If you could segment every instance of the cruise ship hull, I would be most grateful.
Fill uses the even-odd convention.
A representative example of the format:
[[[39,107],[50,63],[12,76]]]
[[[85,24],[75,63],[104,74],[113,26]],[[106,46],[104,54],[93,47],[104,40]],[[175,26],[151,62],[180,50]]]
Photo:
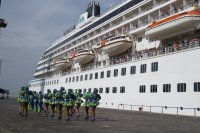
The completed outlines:
[[[44,81],[59,80],[59,84],[53,86],[49,85],[42,87],[37,87],[29,88],[39,91],[42,89],[45,93],[47,89],[51,89],[63,87],[72,88],[76,89],[77,88],[85,89],[92,88],[103,88],[103,93],[99,93],[102,97],[100,107],[105,108],[122,109],[130,110],[131,108],[134,110],[139,110],[139,106],[127,106],[130,105],[145,105],[152,106],[151,111],[154,112],[161,113],[163,108],[159,107],[152,107],[155,106],[164,106],[168,107],[166,110],[164,107],[164,113],[175,114],[177,113],[177,108],[169,108],[171,107],[178,107],[179,114],[186,115],[194,115],[194,109],[185,109],[181,110],[180,107],[187,108],[199,108],[199,92],[194,92],[194,82],[199,82],[199,77],[197,73],[200,73],[200,63],[199,59],[200,55],[200,48],[196,49],[197,48],[178,52],[177,52],[156,56],[158,57],[151,57],[138,60],[123,64],[116,65],[109,67],[99,69],[95,69],[88,72],[83,72],[72,75],[65,76],[58,78],[46,78]],[[66,78],[79,76],[104,71],[105,73],[110,70],[111,72],[111,77],[107,77],[99,79],[87,80],[76,82],[66,83]],[[186,83],[186,92],[177,92],[177,83]],[[171,92],[167,93],[163,93],[163,84],[171,84]],[[158,62],[158,72],[151,72],[151,63]],[[147,73],[140,73],[140,67],[143,63],[147,65]],[[155,85],[155,83],[158,87],[156,93],[150,93],[150,85]],[[138,87],[142,85],[146,85],[146,89],[145,93],[140,93]],[[131,66],[136,66],[136,73],[131,76],[130,71]],[[113,77],[114,69],[118,69],[119,73],[117,77]],[[126,68],[126,75],[121,76],[121,68]],[[125,87],[125,93],[120,93],[120,87]],[[151,108],[143,106],[143,111],[149,111]],[[116,93],[112,92],[113,87],[117,87]],[[109,93],[104,92],[106,88],[110,88]],[[195,115],[200,116],[200,112],[197,111]],[[122,104],[127,104],[123,107]]]

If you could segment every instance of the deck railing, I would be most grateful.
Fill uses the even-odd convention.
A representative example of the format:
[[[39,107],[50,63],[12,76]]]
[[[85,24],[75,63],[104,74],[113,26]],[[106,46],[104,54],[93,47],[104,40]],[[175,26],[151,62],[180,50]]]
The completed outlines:
[[[198,117],[197,116],[197,112],[198,112],[200,111],[200,107],[194,108],[178,107],[162,106],[157,106],[143,105],[139,105],[123,104],[118,104],[118,110],[125,110],[137,111],[137,110],[141,112],[142,112],[144,108],[146,108],[150,110],[145,110],[145,112],[148,112],[153,113],[152,111],[153,107],[155,110],[155,108],[157,109],[161,109],[161,114],[165,114],[164,111],[164,110],[171,109],[176,109],[176,116],[179,116],[180,115],[180,111],[185,110],[193,110],[194,113],[193,114],[194,118]],[[129,107],[129,109],[125,109],[125,107]],[[135,107],[135,110],[134,109]]]

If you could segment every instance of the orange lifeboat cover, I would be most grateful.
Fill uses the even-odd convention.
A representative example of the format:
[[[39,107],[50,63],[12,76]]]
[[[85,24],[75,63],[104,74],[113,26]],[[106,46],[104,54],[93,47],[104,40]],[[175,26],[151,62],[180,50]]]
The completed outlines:
[[[159,25],[167,22],[180,17],[187,15],[192,15],[190,16],[195,15],[200,15],[200,11],[195,10],[191,11],[185,12],[178,14],[174,15],[165,19],[155,22],[154,22],[146,28],[149,29],[155,27]]]
[[[106,39],[102,40],[101,45],[102,47],[106,45],[106,40],[104,40]]]
[[[73,52],[72,54],[72,58],[74,58],[76,56],[76,52]]]

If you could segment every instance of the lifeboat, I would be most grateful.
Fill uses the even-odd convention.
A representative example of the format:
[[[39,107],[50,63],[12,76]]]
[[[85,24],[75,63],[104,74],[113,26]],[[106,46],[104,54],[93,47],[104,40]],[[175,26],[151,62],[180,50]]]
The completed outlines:
[[[108,56],[112,56],[117,55],[124,52],[130,48],[131,48],[133,43],[131,42],[133,41],[131,41],[129,36],[125,34],[122,34],[124,35],[111,37],[110,38],[102,40],[101,44],[99,45],[97,45],[96,50],[97,52],[105,54],[108,54]]]
[[[79,50],[78,51],[73,53],[72,56],[72,60],[75,61],[75,62],[80,64],[81,65],[88,63],[94,59],[94,53],[90,50],[81,50],[83,49]]]
[[[166,39],[170,37],[174,36],[188,32],[192,31],[199,28],[200,24],[200,12],[195,10],[191,11],[185,12],[178,14],[177,14],[159,21],[155,22],[148,26],[145,33],[146,37],[150,39],[152,41]]]
[[[71,62],[67,59],[59,59],[55,62],[55,66],[56,70],[63,70],[69,68],[71,66]]]

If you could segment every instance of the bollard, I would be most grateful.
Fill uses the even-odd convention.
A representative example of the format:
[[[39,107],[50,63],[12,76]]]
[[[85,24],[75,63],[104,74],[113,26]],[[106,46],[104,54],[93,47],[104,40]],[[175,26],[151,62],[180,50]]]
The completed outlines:
[[[178,116],[178,106],[177,108],[177,118]]]
[[[196,109],[194,107],[194,120],[196,117]]]

